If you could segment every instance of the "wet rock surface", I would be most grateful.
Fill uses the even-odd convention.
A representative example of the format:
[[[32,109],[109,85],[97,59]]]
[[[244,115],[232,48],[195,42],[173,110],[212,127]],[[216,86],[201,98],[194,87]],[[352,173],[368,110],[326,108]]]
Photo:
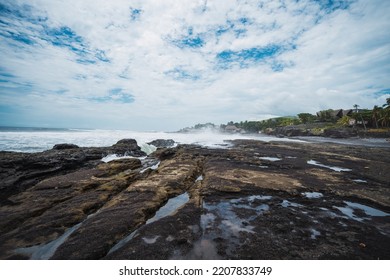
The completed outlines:
[[[172,139],[157,139],[147,143],[150,145],[152,145],[158,148],[164,148],[171,147],[175,145],[175,141]]]
[[[109,154],[128,155],[138,157],[146,155],[138,146],[134,139],[124,139],[110,147],[103,147],[81,148],[72,144],[57,144],[50,150],[39,153],[26,153],[6,152],[0,151],[0,204],[9,203],[8,197],[21,192],[33,186],[39,182],[49,177],[68,173],[76,170],[93,168],[100,162],[101,158]]]
[[[107,148],[79,148],[73,147],[33,154],[0,153],[0,166],[2,170],[2,197],[0,209],[0,259],[241,259],[390,259],[390,149],[326,144],[261,142],[252,140],[235,140],[229,149],[213,149],[190,145],[181,145],[174,148],[160,149],[147,157],[119,159],[105,163],[100,161],[103,156],[114,153],[125,155],[144,156],[134,141],[126,140]]]

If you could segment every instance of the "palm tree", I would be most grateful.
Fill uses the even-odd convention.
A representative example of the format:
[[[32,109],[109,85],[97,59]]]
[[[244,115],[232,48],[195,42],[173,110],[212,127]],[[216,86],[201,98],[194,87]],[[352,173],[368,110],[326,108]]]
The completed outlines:
[[[386,127],[390,126],[390,98],[387,98],[386,100],[386,104],[385,104],[381,107],[383,108],[382,111],[381,118],[379,120],[381,121],[381,125],[384,127]]]
[[[382,108],[375,105],[373,108],[372,113],[372,119],[374,122],[376,126],[376,128],[379,128],[378,123],[379,119],[381,118],[382,110],[383,110]]]
[[[355,109],[356,116],[357,118],[360,114],[360,117],[362,121],[363,126],[365,131],[368,129],[366,129],[365,120],[363,118],[362,114],[360,113],[358,116],[359,110],[358,112],[358,107],[361,107],[357,104],[354,104],[353,106]]]
[[[384,113],[382,120],[383,124],[383,126],[388,127],[390,127],[390,110],[386,110]]]
[[[386,101],[386,105],[385,103],[382,107],[386,109],[390,108],[390,98],[387,98]]]
[[[390,124],[390,112],[385,110],[383,110],[383,113],[380,119],[378,120],[381,122],[381,126],[384,127],[388,127]]]

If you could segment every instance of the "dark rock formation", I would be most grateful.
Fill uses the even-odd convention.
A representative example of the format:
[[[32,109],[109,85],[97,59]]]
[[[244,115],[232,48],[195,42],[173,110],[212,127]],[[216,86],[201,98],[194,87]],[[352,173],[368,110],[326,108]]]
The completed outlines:
[[[76,149],[80,147],[74,144],[69,144],[65,143],[63,144],[58,144],[54,145],[53,149],[56,150],[74,149]]]
[[[334,128],[332,129],[325,129],[323,135],[323,136],[327,137],[336,138],[349,138],[358,136],[358,135],[357,131],[351,128]]]
[[[277,127],[273,130],[267,131],[270,133],[269,134],[277,136],[285,136],[289,137],[298,136],[310,136],[312,135],[311,130],[296,126],[284,126],[282,127]]]
[[[120,141],[111,147],[81,148],[72,144],[61,144],[55,145],[53,149],[39,153],[33,153],[0,152],[0,205],[3,203],[10,203],[7,199],[10,195],[18,193],[33,186],[41,180],[51,176],[63,174],[84,168],[91,168],[97,165],[104,156],[111,154],[125,155],[130,155],[138,157],[146,155],[138,146],[135,140],[131,139],[126,139]]]
[[[174,146],[175,142],[174,140],[170,139],[157,139],[147,143],[150,145],[152,145],[158,148],[166,148]]]
[[[138,157],[146,155],[137,144],[136,140],[132,139],[124,139],[119,141],[108,149],[109,153],[117,154],[120,155],[124,155],[124,154]]]
[[[97,158],[110,151],[139,153],[133,141],[126,140],[107,148],[87,148],[56,150],[33,154],[0,153],[1,177],[8,187],[18,190],[5,196],[0,207],[0,259],[42,258],[61,259],[379,259],[390,259],[390,190],[388,186],[390,179],[390,148],[351,147],[333,144],[273,143],[245,140],[232,141],[233,147],[228,149],[213,149],[190,145],[158,150],[145,160],[131,158],[102,163]],[[175,200],[181,197],[188,197],[181,205]],[[338,167],[345,171],[334,171]]]

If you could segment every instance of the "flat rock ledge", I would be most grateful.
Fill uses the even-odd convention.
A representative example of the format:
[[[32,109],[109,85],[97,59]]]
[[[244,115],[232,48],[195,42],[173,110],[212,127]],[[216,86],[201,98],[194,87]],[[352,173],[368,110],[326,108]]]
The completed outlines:
[[[0,152],[0,259],[276,259],[390,259],[390,149],[324,144],[273,142],[269,143],[251,140],[235,140],[229,149],[214,149],[191,145],[184,145],[159,149],[147,157],[140,149],[135,140],[125,139],[110,147],[86,148],[66,144],[45,152],[32,154]],[[104,163],[100,160],[108,154],[132,155],[129,157]]]

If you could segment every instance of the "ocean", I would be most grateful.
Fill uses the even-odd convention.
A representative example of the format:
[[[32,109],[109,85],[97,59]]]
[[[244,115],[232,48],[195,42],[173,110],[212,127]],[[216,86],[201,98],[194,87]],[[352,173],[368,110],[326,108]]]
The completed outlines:
[[[190,133],[164,132],[142,132],[126,130],[76,129],[48,128],[0,127],[0,151],[30,152],[39,152],[50,149],[56,144],[63,143],[68,143],[75,144],[81,147],[88,147],[111,146],[121,139],[132,138],[136,140],[140,147],[151,141],[157,139],[172,139],[178,144],[197,144],[205,147],[220,148],[225,148],[230,145],[225,140],[244,139],[251,139],[264,141],[307,142],[326,142],[337,143],[347,145],[360,145],[376,147],[390,147],[390,143],[383,139],[334,139],[319,137],[285,138],[279,138],[270,136],[263,134],[224,134],[208,130]]]
[[[223,148],[228,145],[224,140],[243,139],[253,139],[265,141],[301,141],[299,140],[282,139],[261,134],[246,135],[234,134],[224,134],[211,131],[202,131],[194,133],[156,132],[142,132],[125,130],[77,129],[43,128],[2,127],[0,127],[0,151],[33,152],[39,152],[50,149],[56,144],[63,143],[70,143],[75,144],[81,147],[88,147],[111,146],[121,139],[130,138],[135,139],[140,147],[141,146],[156,139],[172,139],[178,144],[197,144],[202,146],[218,148]]]

